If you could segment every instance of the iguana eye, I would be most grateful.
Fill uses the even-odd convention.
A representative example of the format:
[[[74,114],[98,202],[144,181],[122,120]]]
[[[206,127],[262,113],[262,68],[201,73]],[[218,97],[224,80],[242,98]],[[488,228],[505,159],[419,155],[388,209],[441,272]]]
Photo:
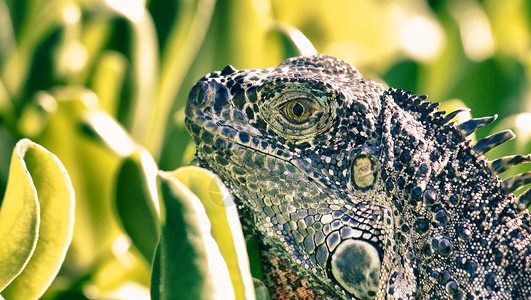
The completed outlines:
[[[313,106],[312,101],[302,98],[298,98],[289,101],[283,104],[280,108],[282,114],[287,120],[296,124],[300,124],[305,122],[312,116],[316,109]]]
[[[334,106],[330,104],[331,96],[316,90],[303,91],[301,87],[297,87],[297,89],[288,89],[284,92],[280,92],[276,90],[263,89],[259,91],[258,98],[265,100],[259,103],[260,114],[273,131],[287,139],[295,141],[304,141],[322,132],[330,127],[332,120],[331,115],[334,110]]]

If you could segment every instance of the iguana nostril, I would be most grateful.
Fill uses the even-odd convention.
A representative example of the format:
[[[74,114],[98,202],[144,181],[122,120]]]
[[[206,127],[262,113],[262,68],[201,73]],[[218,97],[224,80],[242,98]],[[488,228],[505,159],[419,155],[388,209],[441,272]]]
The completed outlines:
[[[380,268],[381,264],[378,252],[374,246],[367,242],[355,239],[350,239],[342,242],[337,248],[336,251],[332,254],[330,263],[332,275],[342,287],[356,297],[362,299],[374,299],[377,289],[378,291]]]
[[[188,103],[190,103],[191,104],[197,108],[201,108],[205,106],[208,102],[207,100],[208,96],[209,85],[205,82],[201,81],[194,86],[189,95]]]

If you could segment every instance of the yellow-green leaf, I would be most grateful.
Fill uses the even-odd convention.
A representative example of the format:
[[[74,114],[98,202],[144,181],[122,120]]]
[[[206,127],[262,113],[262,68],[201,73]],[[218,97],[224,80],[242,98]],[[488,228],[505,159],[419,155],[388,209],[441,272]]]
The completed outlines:
[[[216,175],[205,169],[193,166],[179,168],[175,171],[174,175],[195,194],[199,197],[204,208],[212,225],[211,232],[219,247],[222,255],[228,266],[235,294],[237,299],[254,299],[254,292],[253,285],[245,243],[236,207],[229,192],[228,192]]]
[[[9,299],[35,299],[41,296],[55,277],[63,261],[72,237],[74,218],[74,193],[70,179],[64,167],[57,157],[42,147],[25,138],[16,145],[14,160],[23,160],[17,163],[25,167],[26,179],[24,179],[26,186],[30,180],[33,184],[27,187],[33,187],[33,194],[36,190],[38,202],[37,208],[40,208],[40,221],[38,231],[38,240],[33,254],[22,272],[2,291],[2,295]],[[21,201],[21,197],[16,200]]]
[[[199,199],[175,177],[175,173],[159,172],[160,192],[164,205],[164,210],[161,207],[162,231],[153,267],[151,293],[152,299],[235,299],[227,266],[211,233],[211,224]]]
[[[39,208],[36,189],[29,174],[24,161],[25,156],[30,144],[29,140],[24,140],[19,142],[13,151],[11,162],[8,182],[5,194],[0,211],[0,249],[0,290],[2,290],[21,272],[26,265],[34,251],[37,241],[39,221],[40,221]]]

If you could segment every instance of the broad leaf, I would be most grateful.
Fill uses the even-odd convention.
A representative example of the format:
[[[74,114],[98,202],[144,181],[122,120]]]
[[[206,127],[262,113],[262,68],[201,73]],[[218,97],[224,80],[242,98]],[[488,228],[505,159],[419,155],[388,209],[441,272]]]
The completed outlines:
[[[218,245],[223,256],[228,266],[235,294],[237,299],[254,299],[254,292],[253,285],[245,243],[235,203],[234,203],[230,194],[220,181],[218,177],[208,170],[201,168],[192,166],[180,168],[175,171],[174,175],[195,194],[199,197],[204,208],[212,225],[211,232]]]
[[[118,171],[116,189],[115,187],[116,207],[122,225],[135,245],[148,263],[152,261],[154,253],[160,232],[159,211],[156,187],[156,178],[158,169],[152,157],[144,149],[140,149],[129,157],[124,160]]]
[[[160,192],[164,205],[161,215],[162,221],[162,232],[153,269],[151,288],[152,299],[235,299],[230,279],[229,271],[217,245],[211,235],[211,225],[204,209],[199,199],[175,177],[174,173],[160,172],[159,178],[161,187]]]
[[[0,211],[0,249],[0,290],[2,290],[23,270],[30,258],[36,246],[38,234],[38,228],[40,220],[39,209],[39,204],[37,198],[37,192],[33,183],[31,176],[28,172],[24,159],[29,143],[25,141],[19,143],[14,150],[11,161],[8,183]]]
[[[8,214],[14,211],[11,205],[3,206],[0,215],[0,223],[15,217],[19,220],[27,219],[24,223],[38,223],[38,232],[35,232],[33,225],[17,230],[6,228],[16,235],[15,240],[4,240],[2,245],[13,245],[7,248],[18,250],[21,245],[27,244],[37,236],[37,242],[32,256],[22,271],[2,292],[3,296],[9,299],[35,299],[41,296],[55,277],[63,261],[72,237],[74,221],[74,193],[70,179],[64,167],[57,157],[42,147],[24,138],[15,147],[12,163],[14,170],[13,177],[9,176],[13,183],[5,194],[7,203],[14,201],[31,203],[26,212],[25,207],[21,207],[17,214]],[[22,251],[27,252],[29,246],[23,246]],[[19,244],[21,238],[26,239]],[[16,188],[15,192],[9,191]],[[1,225],[0,230],[5,229]],[[37,198],[38,204],[34,203]]]

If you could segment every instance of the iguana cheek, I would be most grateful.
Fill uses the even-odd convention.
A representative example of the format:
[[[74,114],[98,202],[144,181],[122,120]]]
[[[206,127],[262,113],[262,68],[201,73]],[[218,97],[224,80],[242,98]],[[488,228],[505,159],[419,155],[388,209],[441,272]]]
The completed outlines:
[[[357,298],[364,299],[374,299],[378,288],[380,267],[381,265],[377,249],[369,243],[361,240],[351,239],[342,242],[336,249],[330,259],[330,264],[331,272],[336,281],[346,290]]]

